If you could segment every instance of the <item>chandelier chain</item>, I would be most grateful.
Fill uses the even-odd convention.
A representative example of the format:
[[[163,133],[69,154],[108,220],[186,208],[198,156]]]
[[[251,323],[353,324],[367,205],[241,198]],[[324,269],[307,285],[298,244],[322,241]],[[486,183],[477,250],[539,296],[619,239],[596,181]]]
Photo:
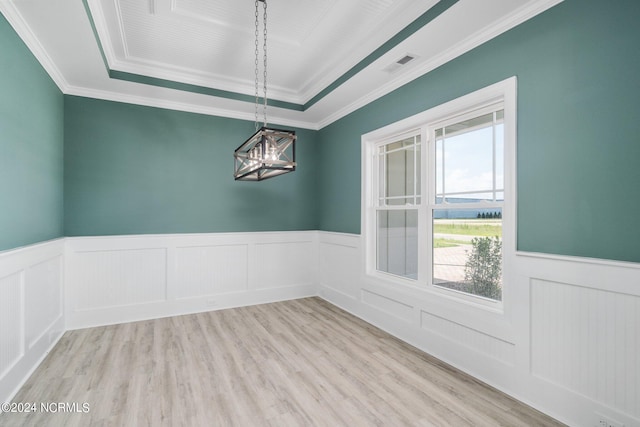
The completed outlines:
[[[259,12],[258,8],[259,0],[255,0],[255,130],[257,131],[259,127],[258,120],[259,89]]]
[[[264,7],[263,18],[263,56],[264,65],[263,63],[264,70],[263,72],[264,88],[263,86],[264,93],[263,100],[264,102],[263,106],[264,126],[267,127],[267,1],[265,0],[263,2]]]

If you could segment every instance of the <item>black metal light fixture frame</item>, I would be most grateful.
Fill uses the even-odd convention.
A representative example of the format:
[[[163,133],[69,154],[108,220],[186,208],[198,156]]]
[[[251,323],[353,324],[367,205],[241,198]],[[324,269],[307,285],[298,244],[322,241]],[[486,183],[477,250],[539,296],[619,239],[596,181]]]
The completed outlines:
[[[266,0],[255,0],[255,100],[255,124],[256,132],[234,151],[235,162],[234,169],[234,180],[259,181],[294,171],[296,167],[295,156],[295,146],[296,138],[295,131],[272,128],[267,126],[267,5]],[[259,18],[259,2],[263,3],[264,10],[263,15],[263,60],[264,66],[263,79],[263,111],[264,117],[263,126],[259,128],[258,116],[259,94],[258,70],[259,66]]]
[[[295,131],[271,128],[263,126],[234,151],[235,165],[235,180],[259,181],[290,172],[295,171],[296,167],[295,156],[295,144],[296,138]]]

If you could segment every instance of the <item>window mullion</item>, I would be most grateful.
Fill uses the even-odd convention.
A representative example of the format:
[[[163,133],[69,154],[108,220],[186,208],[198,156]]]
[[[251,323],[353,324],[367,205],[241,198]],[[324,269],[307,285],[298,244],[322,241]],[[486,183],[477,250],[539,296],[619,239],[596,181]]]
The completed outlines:
[[[385,145],[384,150],[382,164],[383,162],[383,176],[381,185],[383,186],[382,192],[384,199],[384,204],[387,205],[388,187],[387,157],[388,155],[387,151],[387,147]]]
[[[413,140],[413,204],[416,205],[418,204],[418,181],[420,178],[418,175],[418,143],[417,145],[418,137],[414,135]],[[422,170],[422,168],[419,169]]]
[[[442,177],[441,175],[442,183],[442,203],[446,202],[445,176],[445,147],[446,133],[446,129],[444,126],[442,129],[442,144],[441,148],[442,154],[441,152],[442,162]],[[434,164],[435,166],[435,161]]]
[[[425,126],[424,130],[427,147],[424,151],[423,158],[425,181],[425,200],[421,214],[424,228],[424,233],[422,237],[422,256],[423,264],[421,265],[424,276],[422,282],[428,287],[432,287],[433,267],[433,258],[432,243],[433,233],[432,210],[435,200],[437,191],[436,186],[436,175],[438,171],[436,170],[437,154],[437,141],[435,129]]]
[[[493,201],[495,202],[497,201],[496,192],[497,183],[496,180],[496,155],[497,157],[496,150],[496,129],[497,113],[495,110],[493,113],[492,137],[492,163],[493,185]]]

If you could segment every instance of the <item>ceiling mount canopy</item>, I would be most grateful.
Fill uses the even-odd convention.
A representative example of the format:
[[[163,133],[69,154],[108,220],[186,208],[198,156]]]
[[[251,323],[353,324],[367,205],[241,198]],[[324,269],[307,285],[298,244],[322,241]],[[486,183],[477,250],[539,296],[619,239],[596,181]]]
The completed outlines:
[[[295,131],[269,128],[267,122],[267,0],[255,0],[255,128],[256,132],[234,151],[235,162],[234,175],[235,180],[259,181],[289,172],[294,171],[296,167],[295,156],[295,146],[296,138]],[[260,102],[259,87],[259,3],[263,3],[263,95],[262,99],[263,123],[260,127],[258,116]]]

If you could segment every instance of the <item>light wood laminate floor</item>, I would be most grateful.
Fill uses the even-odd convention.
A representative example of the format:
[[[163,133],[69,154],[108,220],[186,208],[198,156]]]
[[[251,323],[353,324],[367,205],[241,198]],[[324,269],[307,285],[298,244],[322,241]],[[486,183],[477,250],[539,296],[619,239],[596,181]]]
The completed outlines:
[[[546,426],[561,425],[552,419],[318,298],[297,300],[67,332],[16,396],[13,402],[63,402],[89,405],[89,413],[62,413],[0,414],[0,426],[329,426]]]

